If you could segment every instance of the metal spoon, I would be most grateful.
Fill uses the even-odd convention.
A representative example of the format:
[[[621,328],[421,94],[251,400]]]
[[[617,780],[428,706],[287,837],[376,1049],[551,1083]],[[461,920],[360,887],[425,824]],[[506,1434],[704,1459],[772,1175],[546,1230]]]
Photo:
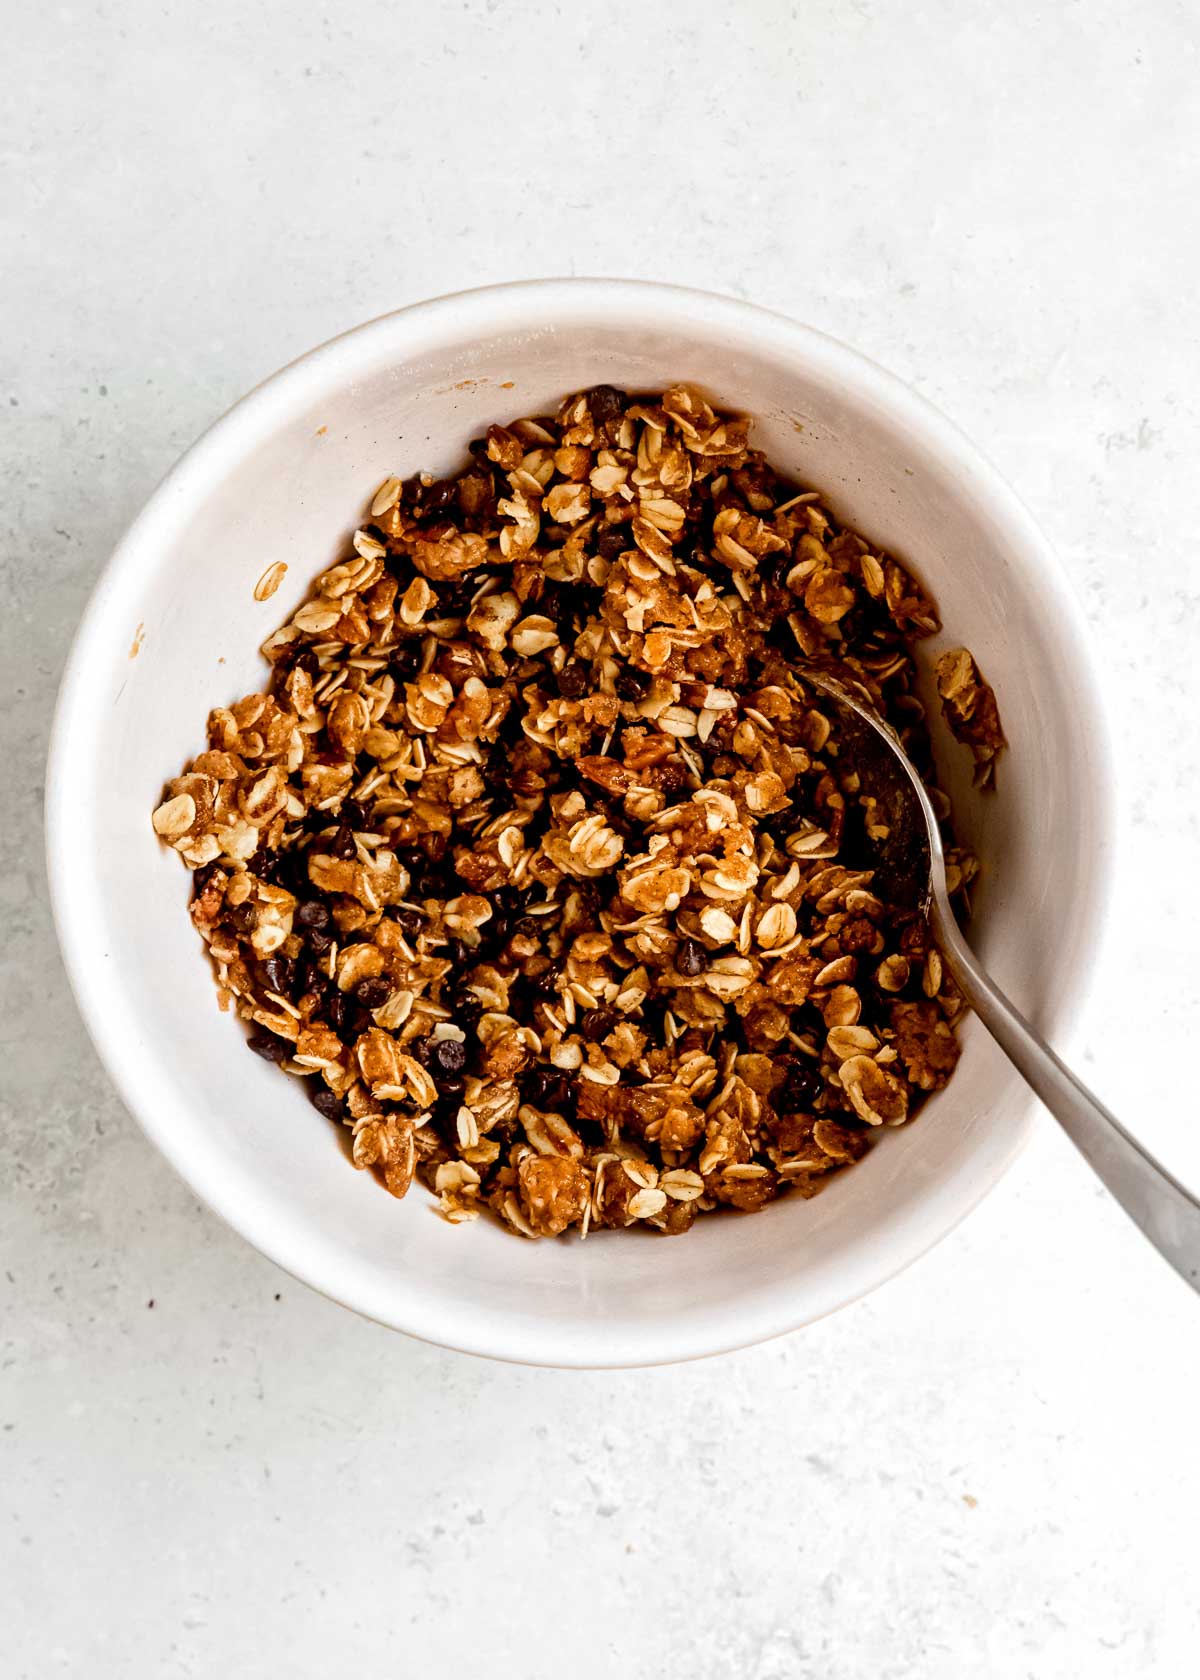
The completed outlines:
[[[854,732],[857,765],[865,783],[884,806],[893,831],[880,862],[885,892],[897,902],[925,901],[945,964],[968,1004],[1128,1215],[1183,1278],[1200,1293],[1200,1202],[1163,1167],[1077,1079],[986,973],[959,930],[949,899],[942,841],[935,812],[918,773],[895,734],[866,701],[824,670],[806,668],[799,673],[801,681],[829,696],[841,710],[869,727]],[[887,748],[887,756],[874,750],[872,737]]]

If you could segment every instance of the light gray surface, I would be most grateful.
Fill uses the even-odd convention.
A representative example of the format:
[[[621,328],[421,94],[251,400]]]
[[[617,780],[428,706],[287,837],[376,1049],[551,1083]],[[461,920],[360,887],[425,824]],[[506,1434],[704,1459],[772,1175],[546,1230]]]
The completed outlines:
[[[1193,1185],[1200,1182],[1193,1052],[1199,1003],[1196,907],[1200,579],[1192,505],[1200,434],[1198,18],[1185,4],[765,4],[647,16],[636,4],[287,7],[123,5],[6,9],[0,466],[3,476],[2,750],[10,787],[0,806],[4,1173],[0,1219],[0,1614],[6,1675],[432,1675],[485,1667],[499,1677],[654,1673],[666,1680],[959,1680],[960,1675],[1110,1680],[1191,1672],[1200,1629],[1195,1577],[1199,1305],[1106,1201],[1048,1122],[1008,1182],[938,1251],[870,1300],[800,1336],[732,1358],[658,1373],[576,1376],[487,1366],[392,1337],[294,1286],[199,1208],[122,1113],[81,1034],[54,951],[40,861],[40,790],[48,713],[72,627],[112,542],[178,452],[241,391],[302,349],[367,316],[459,285],[552,272],[630,273],[722,289],[797,314],[872,353],[959,419],[1017,484],[1051,535],[1084,597],[1109,679],[1126,814],[1112,941],[1081,1036],[1084,1075]]]

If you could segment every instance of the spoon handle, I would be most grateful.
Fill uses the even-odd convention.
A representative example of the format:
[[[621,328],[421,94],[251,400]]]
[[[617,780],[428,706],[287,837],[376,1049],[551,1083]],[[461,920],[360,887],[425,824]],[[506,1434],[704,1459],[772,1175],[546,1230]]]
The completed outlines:
[[[1161,1165],[1080,1082],[989,977],[960,933],[948,904],[935,892],[932,908],[934,928],[945,960],[966,1000],[1011,1061],[1133,1221],[1192,1288],[1200,1292],[1200,1202]]]

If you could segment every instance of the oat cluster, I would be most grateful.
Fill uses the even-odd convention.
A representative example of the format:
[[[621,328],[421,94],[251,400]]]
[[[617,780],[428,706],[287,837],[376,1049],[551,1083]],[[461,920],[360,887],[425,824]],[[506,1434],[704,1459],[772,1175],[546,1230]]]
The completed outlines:
[[[384,482],[348,554],[263,649],[273,668],[269,688],[210,714],[207,749],[168,786],[153,825],[195,873],[192,915],[215,964],[220,998],[251,1025],[250,1049],[304,1079],[316,1109],[350,1129],[353,1159],[401,1197],[418,1176],[456,1223],[488,1209],[525,1237],[638,1225],[677,1234],[714,1208],[759,1209],[786,1190],[806,1196],[865,1151],[875,1127],[901,1125],[954,1070],[959,1002],[919,909],[889,902],[876,876],[887,816],[863,787],[833,707],[803,679],[814,661],[864,688],[922,766],[930,763],[910,644],[939,627],[934,606],[907,569],[834,520],[815,493],[786,486],[748,441],[749,421],[719,414],[687,386],[639,400],[604,386],[567,398],[556,415],[491,426],[458,476]],[[943,702],[989,776],[1001,739],[993,700],[969,654],[943,660]],[[974,860],[951,849],[952,886],[966,885]]]

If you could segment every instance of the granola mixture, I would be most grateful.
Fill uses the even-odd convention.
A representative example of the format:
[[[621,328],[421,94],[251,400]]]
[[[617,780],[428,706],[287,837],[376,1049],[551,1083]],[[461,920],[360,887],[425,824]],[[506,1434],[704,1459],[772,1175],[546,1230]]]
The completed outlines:
[[[748,443],[749,421],[718,414],[686,386],[643,400],[604,386],[567,398],[556,415],[490,427],[457,477],[384,482],[348,555],[265,645],[270,686],[210,715],[207,749],[168,786],[153,825],[195,873],[191,914],[215,965],[221,1002],[250,1023],[250,1049],[304,1079],[314,1107],[351,1130],[353,1160],[401,1198],[418,1176],[455,1223],[489,1210],[527,1238],[639,1224],[673,1235],[720,1206],[753,1212],[788,1190],[807,1197],[866,1150],[875,1127],[901,1125],[954,1071],[959,1001],[920,912],[887,900],[877,865],[889,828],[839,739],[839,713],[803,682],[814,660],[863,686],[925,770],[932,768],[910,644],[939,628],[934,605],[904,567],[834,520],[814,491],[796,493]],[[994,700],[967,652],[943,658],[937,676],[946,714],[988,778],[1002,742]],[[952,886],[970,881],[974,860],[951,848]]]

